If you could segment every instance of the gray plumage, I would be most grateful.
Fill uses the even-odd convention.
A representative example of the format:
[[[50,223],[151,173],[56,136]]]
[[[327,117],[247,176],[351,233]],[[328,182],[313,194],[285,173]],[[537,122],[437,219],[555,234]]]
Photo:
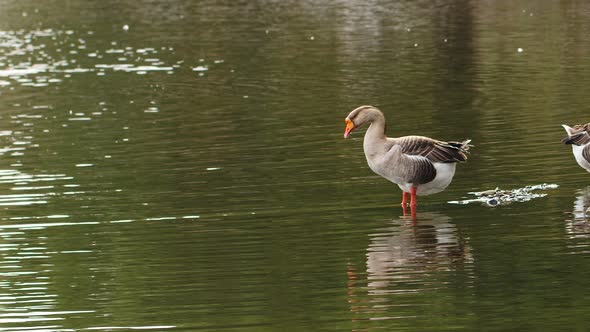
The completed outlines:
[[[576,125],[573,127],[568,127],[564,126],[568,135],[568,136],[562,139],[562,142],[566,144],[572,144],[580,146],[590,143],[590,123],[583,125]]]
[[[565,144],[571,145],[573,153],[578,164],[585,169],[590,172],[590,123],[583,125],[576,125],[572,127],[565,125],[561,125],[565,129],[568,136],[562,139],[562,142]]]
[[[442,191],[449,185],[454,174],[456,162],[466,162],[470,139],[462,142],[445,142],[422,136],[407,136],[395,138],[387,138],[385,118],[382,112],[373,106],[361,106],[352,111],[347,118],[353,125],[352,129],[347,129],[345,137],[353,130],[366,123],[370,124],[363,143],[364,150],[369,167],[376,173],[399,185],[404,192],[410,192],[411,187],[417,187],[418,195],[425,195]]]

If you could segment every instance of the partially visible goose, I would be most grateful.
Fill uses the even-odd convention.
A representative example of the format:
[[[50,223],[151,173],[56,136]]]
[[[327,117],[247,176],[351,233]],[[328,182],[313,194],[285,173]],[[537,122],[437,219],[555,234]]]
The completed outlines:
[[[561,140],[566,144],[571,144],[572,146],[573,153],[578,164],[585,169],[590,172],[590,123],[583,125],[575,125],[573,128],[566,125],[562,125],[566,132],[568,136]]]
[[[422,136],[407,136],[396,138],[387,138],[386,133],[386,124],[384,115],[380,110],[372,106],[360,106],[352,111],[345,119],[346,125],[344,138],[348,138],[352,131],[366,123],[370,124],[364,138],[363,147],[369,167],[376,173],[398,185],[403,192],[401,206],[406,207],[408,194],[412,195],[410,205],[413,209],[417,204],[416,195],[427,195],[441,192],[450,184],[455,172],[456,163],[467,161],[466,153],[470,146],[469,139],[460,142],[445,142]]]

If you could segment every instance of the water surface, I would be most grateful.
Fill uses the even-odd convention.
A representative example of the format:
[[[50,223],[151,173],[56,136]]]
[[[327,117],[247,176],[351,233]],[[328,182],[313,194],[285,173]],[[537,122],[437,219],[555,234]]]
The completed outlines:
[[[587,60],[590,7],[583,1],[559,3],[522,0],[503,3],[460,0],[446,2],[258,1],[182,1],[155,2],[13,1],[0,1],[0,306],[0,331],[106,331],[129,330],[213,331],[546,331],[587,329],[590,243],[588,174],[575,163],[570,148],[559,143],[565,133],[559,125],[588,122],[590,64]],[[415,221],[401,213],[399,188],[371,173],[362,152],[362,130],[343,140],[344,118],[355,106],[372,104],[385,111],[390,136],[421,134],[445,140],[472,139],[474,146],[467,163],[459,165],[452,185],[443,193],[422,198]],[[492,208],[477,204],[453,205],[446,202],[468,198],[468,192],[497,188],[509,189],[547,182],[561,185],[543,198]]]

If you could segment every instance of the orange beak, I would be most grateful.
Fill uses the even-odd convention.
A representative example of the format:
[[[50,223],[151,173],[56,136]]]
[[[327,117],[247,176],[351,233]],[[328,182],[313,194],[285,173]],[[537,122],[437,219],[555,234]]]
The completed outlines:
[[[346,126],[345,132],[344,134],[344,138],[348,138],[355,127],[354,123],[347,117],[345,120]]]

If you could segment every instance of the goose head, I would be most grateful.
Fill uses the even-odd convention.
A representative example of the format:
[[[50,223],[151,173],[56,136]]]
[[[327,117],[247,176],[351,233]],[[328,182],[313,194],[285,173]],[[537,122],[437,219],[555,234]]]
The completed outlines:
[[[349,115],[345,118],[346,128],[344,134],[344,138],[348,138],[352,131],[360,127],[366,123],[371,123],[378,118],[384,118],[383,113],[374,106],[365,105],[358,107],[349,113]]]

